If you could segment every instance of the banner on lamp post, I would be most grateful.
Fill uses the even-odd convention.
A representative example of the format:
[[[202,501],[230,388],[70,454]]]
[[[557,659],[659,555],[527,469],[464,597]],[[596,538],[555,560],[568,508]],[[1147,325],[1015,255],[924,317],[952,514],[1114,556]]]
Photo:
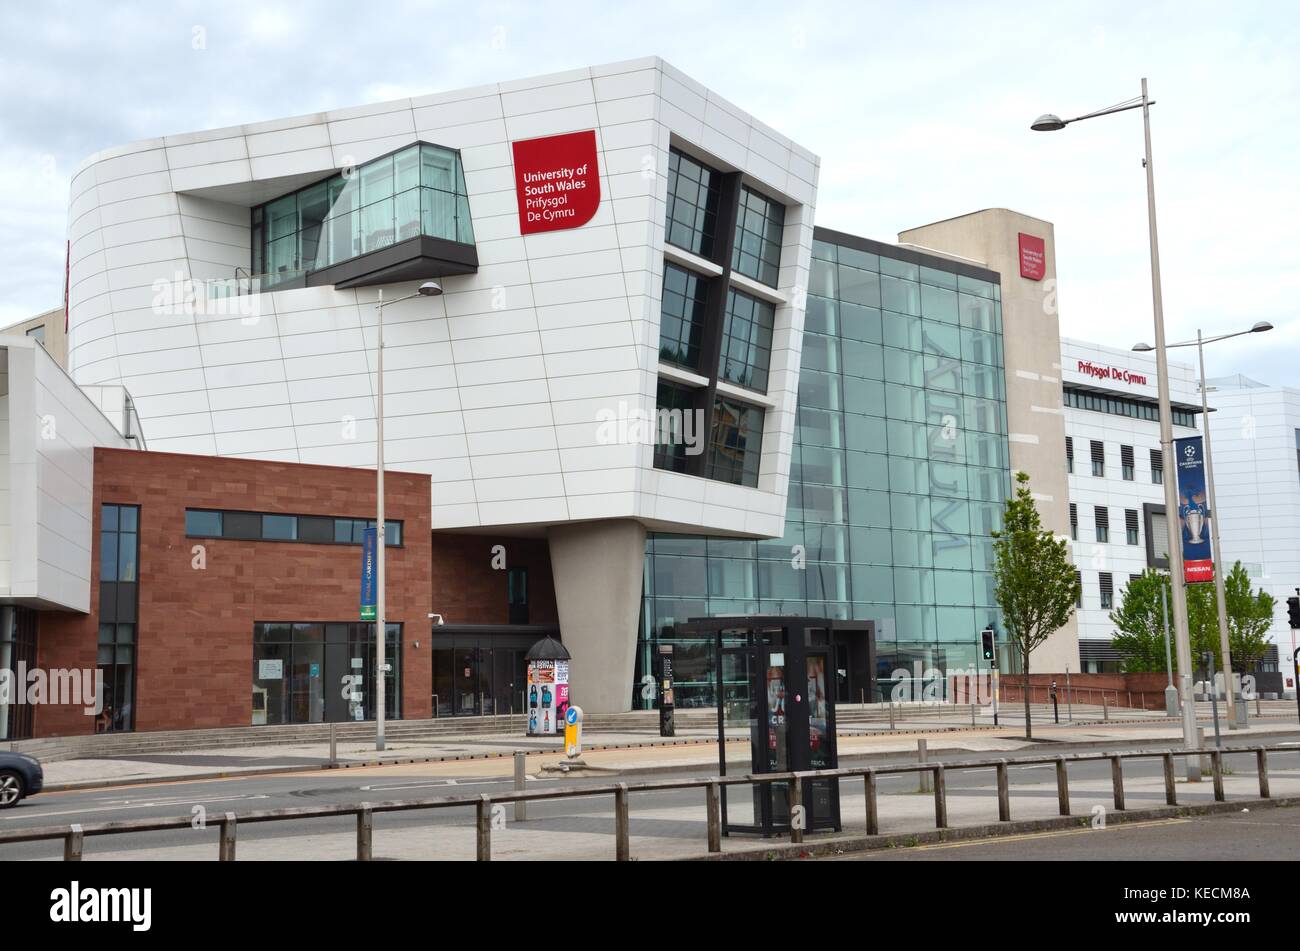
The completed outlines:
[[[1184,569],[1185,583],[1200,583],[1214,581],[1214,567],[1208,523],[1212,513],[1208,512],[1206,481],[1202,436],[1180,438],[1174,441],[1178,502],[1178,512]]]
[[[374,526],[364,529],[362,549],[362,565],[360,607],[360,620],[373,622],[376,618],[376,569],[377,531]]]

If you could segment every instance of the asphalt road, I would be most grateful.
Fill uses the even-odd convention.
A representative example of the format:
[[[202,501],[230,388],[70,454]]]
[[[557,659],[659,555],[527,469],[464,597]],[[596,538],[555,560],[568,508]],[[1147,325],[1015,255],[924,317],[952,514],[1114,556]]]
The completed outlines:
[[[1202,861],[1215,858],[1243,861],[1294,861],[1300,857],[1300,807],[1285,807],[1183,819],[1109,825],[1104,828],[1068,830],[848,854],[836,857],[832,860],[867,861],[1009,861],[1027,860],[1072,861]]]
[[[502,792],[513,789],[513,780],[486,776],[459,776],[454,779],[436,775],[441,764],[429,764],[428,775],[385,770],[303,772],[50,793],[37,796],[0,814],[0,830],[44,826],[191,815],[195,806],[202,806],[210,816],[219,813]],[[636,836],[640,822],[654,825],[654,834],[704,839],[703,799],[698,790],[638,792],[632,798],[632,832]],[[609,797],[533,803],[528,804],[530,825],[612,832]],[[86,838],[85,853],[135,851],[194,842],[198,834],[216,850],[217,831],[215,825],[202,832],[155,832]],[[292,838],[354,831],[355,819],[346,817],[240,826],[239,841],[278,839],[290,847]],[[946,777],[949,798],[967,796],[991,799],[996,776],[991,769],[961,770],[960,762],[990,758],[988,753],[944,754],[941,761],[953,765]],[[381,821],[386,830],[436,825],[469,830],[473,824],[473,809],[456,809],[385,814]],[[1056,798],[1054,766],[1013,766],[1010,773],[1013,795]],[[0,860],[28,860],[61,856],[60,842],[0,844]],[[590,777],[530,778],[528,789],[607,784],[618,777],[600,773]],[[636,817],[637,807],[698,807],[698,818],[674,822]],[[1109,764],[1093,761],[1070,764],[1070,781],[1110,780]],[[879,780],[882,795],[915,791],[918,779],[913,775],[884,775]],[[1129,778],[1161,776],[1159,759],[1127,761],[1124,775]],[[1163,794],[1128,790],[1129,808],[1163,804]],[[654,774],[645,779],[707,775],[716,771],[703,766]],[[1227,760],[1237,771],[1253,773],[1253,760],[1243,755]],[[841,766],[864,765],[865,760],[842,756]],[[1271,770],[1300,768],[1300,764],[1272,762]],[[896,762],[915,762],[915,755],[898,754]]]

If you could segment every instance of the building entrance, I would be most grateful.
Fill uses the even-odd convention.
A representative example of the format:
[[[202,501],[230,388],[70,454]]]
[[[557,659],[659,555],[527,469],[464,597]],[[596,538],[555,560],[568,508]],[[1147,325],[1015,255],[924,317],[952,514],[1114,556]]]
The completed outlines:
[[[523,713],[527,708],[525,693],[527,686],[525,653],[538,639],[545,636],[559,637],[558,627],[551,625],[448,625],[434,627],[431,633],[433,685],[432,708],[435,717],[508,715]]]

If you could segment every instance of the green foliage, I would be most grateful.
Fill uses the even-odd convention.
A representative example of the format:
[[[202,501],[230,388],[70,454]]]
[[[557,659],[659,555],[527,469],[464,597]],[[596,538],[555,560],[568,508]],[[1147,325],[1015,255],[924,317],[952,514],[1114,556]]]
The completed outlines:
[[[1142,575],[1130,581],[1122,593],[1119,606],[1110,612],[1109,618],[1117,629],[1112,645],[1125,656],[1123,666],[1124,672],[1163,672],[1166,668],[1165,638],[1162,623],[1161,590],[1165,592],[1167,610],[1173,611],[1168,574],[1148,568]],[[1168,614],[1169,626],[1172,654],[1172,614]]]

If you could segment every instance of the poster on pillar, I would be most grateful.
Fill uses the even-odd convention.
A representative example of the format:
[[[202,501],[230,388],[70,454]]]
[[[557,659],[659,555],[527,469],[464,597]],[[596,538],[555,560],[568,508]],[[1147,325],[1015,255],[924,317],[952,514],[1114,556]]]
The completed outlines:
[[[1208,521],[1212,515],[1208,508],[1202,436],[1175,439],[1176,479],[1179,517],[1185,582],[1189,584],[1211,582],[1214,578],[1214,568]]]
[[[555,735],[569,704],[568,681],[568,661],[533,660],[528,662],[527,675],[527,710],[528,716],[527,735]]]

